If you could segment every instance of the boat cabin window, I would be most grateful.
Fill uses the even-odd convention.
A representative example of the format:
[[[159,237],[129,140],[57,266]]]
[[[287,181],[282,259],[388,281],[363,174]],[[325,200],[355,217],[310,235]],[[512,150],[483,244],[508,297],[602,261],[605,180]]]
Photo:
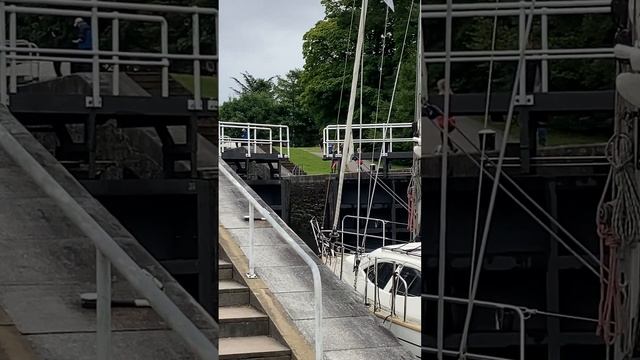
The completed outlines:
[[[421,276],[421,272],[413,268],[404,266],[401,271],[400,275],[406,282],[409,290],[408,292],[408,296],[421,296],[421,283],[422,285]],[[398,281],[398,295],[405,296],[405,286],[402,281]]]
[[[376,284],[379,288],[384,289],[387,284],[392,276],[394,267],[392,263],[384,262],[378,262],[377,267],[378,265],[377,284],[376,279],[375,265],[370,266],[365,272],[369,271],[368,272],[368,278],[372,283]]]

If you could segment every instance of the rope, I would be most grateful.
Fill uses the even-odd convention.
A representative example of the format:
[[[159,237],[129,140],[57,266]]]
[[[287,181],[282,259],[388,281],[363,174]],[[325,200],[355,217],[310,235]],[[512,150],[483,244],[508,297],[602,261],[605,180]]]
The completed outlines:
[[[402,67],[406,44],[409,31],[409,27],[415,3],[415,0],[412,0],[410,6],[409,12],[399,59],[399,63],[396,72],[388,114],[386,122],[387,126],[390,123],[395,97],[399,80],[400,72]],[[366,240],[366,235],[369,223],[369,220],[373,199],[379,176],[379,171],[382,160],[383,153],[381,150],[377,163],[375,176],[371,193],[372,194],[370,199],[367,211],[367,219],[365,222],[364,237],[363,241]],[[386,137],[388,128],[384,126],[382,139],[384,144]]]
[[[389,16],[389,7],[386,7],[385,22],[384,21],[383,40],[380,60],[379,71],[379,77],[377,93],[376,108],[374,120],[374,124],[378,123],[379,112],[380,106],[381,94],[383,75],[384,62],[386,46],[387,32]],[[367,202],[372,201],[373,194],[372,193],[373,178],[369,178],[369,183]],[[371,160],[373,164],[376,145],[374,142],[372,145]],[[377,132],[377,128],[373,128],[373,138],[375,139]]]
[[[516,183],[508,174],[504,173],[503,176],[528,202],[550,222],[562,232],[574,243],[589,256],[590,259],[596,264],[600,264],[600,260],[595,255],[564,227],[545,209],[541,206]],[[478,151],[479,149],[466,134],[466,133],[459,128],[458,132],[468,144]],[[588,263],[581,260],[585,266],[591,270],[597,276],[599,276],[598,272]],[[486,162],[496,168],[496,163],[487,157],[485,158]],[[565,247],[575,255],[575,253],[568,245],[562,243]],[[463,150],[464,154],[475,162],[472,156]],[[549,233],[560,241],[560,239],[554,232]],[[483,170],[483,172],[489,175],[489,171]],[[603,269],[608,273],[608,268],[606,267]],[[580,260],[582,257],[576,255]],[[479,162],[475,165],[479,167]]]
[[[633,343],[636,339],[636,327],[631,320],[630,304],[627,300],[627,284],[621,270],[623,261],[632,256],[629,251],[640,239],[640,199],[634,177],[634,167],[632,162],[634,158],[634,144],[632,139],[627,135],[621,133],[620,126],[616,126],[616,132],[609,141],[606,147],[606,156],[610,164],[610,169],[604,189],[598,205],[596,224],[597,233],[600,238],[601,273],[601,296],[599,306],[599,320],[597,333],[607,345],[612,345],[621,337],[626,341],[624,347],[626,353],[633,352]],[[608,264],[609,272],[607,277],[602,269],[605,263]],[[624,116],[625,121],[630,119],[631,114],[627,112]],[[609,193],[613,196],[610,201],[604,201]]]
[[[536,0],[532,0],[524,34],[520,44],[520,51],[518,64],[513,86],[507,119],[505,126],[503,141],[501,145],[500,154],[492,187],[492,190],[483,231],[477,263],[473,281],[463,330],[459,349],[460,359],[464,358],[466,352],[469,329],[476,295],[485,251],[494,210],[499,183],[502,173],[508,139],[512,122],[515,103],[515,99],[517,94],[521,71],[523,71],[523,66],[525,58],[525,53],[533,21],[533,17]],[[445,137],[449,136],[445,128]]]
[[[484,116],[484,129],[488,129],[488,123],[490,104],[490,99],[492,87],[494,62],[494,52],[496,44],[497,30],[497,25],[498,17],[497,13],[499,0],[496,0],[496,15],[494,15],[492,32],[491,51],[489,66],[489,71],[487,84],[486,97]],[[469,283],[469,293],[471,293],[471,285],[475,270],[475,259],[477,246],[477,242],[479,234],[481,203],[482,196],[483,182],[484,177],[482,172],[480,172],[478,183],[478,192],[476,201],[472,253]],[[486,136],[482,136],[480,166],[483,169],[485,160],[486,146]]]
[[[564,240],[530,209],[503,185],[499,184],[500,189],[508,196],[559,243],[563,246],[597,277],[600,278],[599,272],[569,245]],[[566,236],[568,237],[592,257],[595,258],[587,249],[547,212],[538,204],[512,179],[505,173],[504,178],[508,180],[511,185],[528,201],[538,210],[547,217],[550,222],[559,229],[564,230]],[[462,148],[462,153],[492,181],[496,178],[485,168],[481,168],[479,160],[476,160],[473,156]],[[477,149],[476,145],[472,143],[470,139],[463,132],[459,132],[468,143]],[[450,140],[454,146],[459,146],[455,140],[450,138]],[[494,162],[490,159],[487,159],[487,162],[495,166]],[[442,129],[433,124],[439,131],[443,132]],[[609,269],[604,267],[605,272]]]

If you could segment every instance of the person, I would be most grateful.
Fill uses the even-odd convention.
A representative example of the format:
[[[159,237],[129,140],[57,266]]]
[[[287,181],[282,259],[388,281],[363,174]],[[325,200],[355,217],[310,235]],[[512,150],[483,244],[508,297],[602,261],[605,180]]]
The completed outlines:
[[[243,128],[241,131],[241,139],[243,139],[244,140],[239,143],[238,142],[238,147],[244,146],[243,145],[244,141],[248,139],[248,132],[246,128]]]
[[[81,18],[76,18],[74,21],[74,27],[77,33],[76,38],[72,41],[76,46],[78,50],[92,50],[93,47],[92,42],[92,31],[90,25],[85,21]],[[90,71],[91,64],[83,63],[73,63],[72,66],[72,72]]]
[[[442,110],[436,106],[429,103],[427,103],[423,109],[423,114],[429,119],[434,122],[437,127],[444,130],[444,126],[447,126],[449,134],[453,133],[456,129],[456,121],[453,116],[449,116],[447,120],[444,119],[444,114]],[[459,150],[449,141],[450,146],[453,152],[457,152]],[[440,134],[441,142],[444,143],[444,131],[441,131]],[[436,152],[440,152],[441,148],[441,145],[437,148]]]
[[[54,48],[61,48],[62,46],[62,40],[63,36],[62,35],[58,30],[54,28],[50,28],[49,31],[49,35],[50,35],[52,39],[52,43]],[[54,70],[57,77],[62,77],[63,75],[61,69],[61,62],[59,61],[54,61],[53,64]]]
[[[538,144],[543,147],[548,145],[547,144],[548,132],[547,123],[544,121],[539,121],[538,124],[537,132],[538,138]]]
[[[444,95],[445,93],[445,79],[439,79],[437,83],[438,95]],[[449,94],[453,95],[454,94],[450,86],[449,88]]]

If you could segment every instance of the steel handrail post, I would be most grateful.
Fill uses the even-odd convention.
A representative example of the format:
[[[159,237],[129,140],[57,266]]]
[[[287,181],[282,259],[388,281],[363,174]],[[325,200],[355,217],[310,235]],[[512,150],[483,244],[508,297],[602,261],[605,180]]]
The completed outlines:
[[[9,15],[9,37],[10,39],[9,44],[12,48],[16,48],[17,32],[17,20],[15,12],[11,11]],[[17,91],[17,63],[15,59],[11,59],[11,66],[10,77],[9,92],[14,95]],[[14,56],[16,55],[15,51],[10,52],[10,56]],[[11,5],[9,8],[10,10],[16,6]]]
[[[161,92],[162,97],[169,97],[169,60],[168,56],[169,52],[168,39],[168,23],[164,17],[161,23],[161,53],[166,56],[162,58],[167,64],[162,67],[162,94]]]
[[[194,69],[194,88],[195,106],[196,110],[202,110],[202,102],[201,75],[200,60],[196,58],[193,63]],[[200,30],[199,13],[194,12],[192,16],[192,28],[193,26],[192,35],[193,56],[200,56]]]
[[[119,23],[118,12],[114,12],[114,17],[112,20],[112,51],[116,52],[120,52],[119,35]],[[112,94],[115,96],[119,96],[120,92],[120,64],[115,63],[113,66],[112,77]],[[113,59],[116,62],[119,60],[119,56],[114,54]]]
[[[8,105],[7,69],[7,65],[6,42],[7,41],[6,34],[6,6],[4,1],[0,1],[0,40],[2,47],[0,50],[0,102],[4,105]]]
[[[92,62],[92,87],[93,107],[99,106],[100,101],[100,59],[98,54],[99,48],[99,29],[98,6],[96,0],[91,0],[92,7],[91,8],[91,31],[92,51],[94,52]]]
[[[97,342],[97,360],[112,360],[112,340],[111,325],[112,321],[111,316],[111,265],[109,259],[98,249],[96,249],[96,276],[97,298],[96,312],[97,326],[96,332]]]

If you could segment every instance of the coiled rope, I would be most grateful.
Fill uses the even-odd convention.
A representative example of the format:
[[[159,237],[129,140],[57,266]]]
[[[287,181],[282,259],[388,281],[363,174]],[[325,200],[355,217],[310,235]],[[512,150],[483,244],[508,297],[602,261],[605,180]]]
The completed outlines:
[[[597,334],[602,337],[606,345],[613,345],[621,336],[626,340],[623,346],[625,352],[631,352],[635,339],[636,327],[626,314],[630,314],[627,290],[627,282],[622,271],[622,262],[629,258],[630,249],[636,246],[640,238],[640,200],[634,174],[634,142],[628,135],[616,131],[606,146],[606,156],[610,164],[610,170],[603,193],[599,201],[596,222],[598,235],[600,239],[600,251],[601,297],[599,307],[599,320]],[[638,115],[627,111],[623,118],[628,122]],[[608,264],[609,271],[607,277],[604,272],[604,264]],[[604,201],[610,192],[612,200]]]

